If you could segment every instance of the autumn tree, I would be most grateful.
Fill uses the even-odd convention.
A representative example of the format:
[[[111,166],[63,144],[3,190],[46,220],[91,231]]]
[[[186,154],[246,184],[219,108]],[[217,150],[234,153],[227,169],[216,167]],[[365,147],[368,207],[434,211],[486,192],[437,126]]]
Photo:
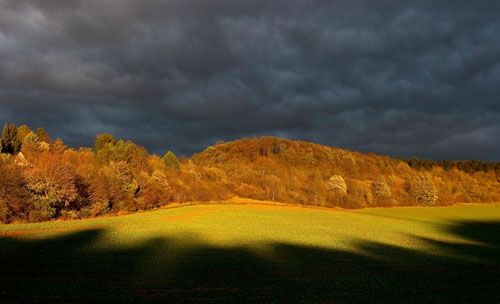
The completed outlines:
[[[373,197],[370,190],[369,182],[362,181],[357,179],[350,178],[346,180],[347,188],[347,195],[337,202],[342,207],[351,209],[356,208],[360,208],[368,206],[373,202]],[[383,201],[383,205],[387,205],[387,203]]]
[[[132,167],[133,168],[138,171],[141,172],[151,173],[151,168],[149,164],[148,159],[149,156],[147,150],[143,147],[137,146],[131,151],[130,158],[130,163]]]
[[[88,217],[90,214],[90,187],[96,172],[98,169],[96,165],[93,152],[89,149],[88,150],[82,149],[76,151],[69,149],[62,152],[50,152],[55,154],[60,155],[62,163],[70,169],[74,176],[74,183],[78,194],[76,198],[72,203],[70,209],[66,208],[61,212],[61,215],[66,218]]]
[[[259,144],[257,139],[255,138],[251,138],[253,139],[247,139],[243,148],[244,152],[244,155],[252,162],[256,160],[259,153]]]
[[[417,174],[413,181],[413,189],[412,193],[414,198],[418,204],[423,205],[434,205],[438,198],[438,192],[430,174],[426,172]]]
[[[479,201],[481,196],[481,188],[476,178],[468,176],[466,177],[465,177],[462,183],[462,192],[465,198],[466,202],[473,201]]]
[[[273,160],[267,157],[258,157],[256,161],[253,164],[254,169],[257,171],[261,178],[267,175],[276,173],[277,169],[276,162]]]
[[[21,219],[25,219],[27,210],[29,207],[29,203],[28,196],[25,189],[25,181],[19,168],[11,164],[0,163],[0,222],[5,223],[9,223],[13,218]]]
[[[310,196],[312,200],[312,202],[316,205],[323,205],[324,203],[324,193],[325,187],[323,179],[323,175],[321,171],[319,170],[315,170],[309,177],[309,181],[308,183],[311,190]]]
[[[56,216],[61,209],[71,207],[72,202],[76,200],[78,193],[75,183],[75,176],[70,167],[62,162],[60,156],[55,154],[43,154],[33,169],[27,172],[27,186],[33,201],[33,209],[30,213],[30,220],[35,221],[40,221],[47,220]]]
[[[333,175],[327,180],[326,185],[326,189],[328,190],[327,201],[331,204],[339,206],[343,206],[346,199],[347,193],[347,187],[346,183],[344,179],[341,175]]]
[[[343,194],[347,193],[347,186],[344,179],[341,175],[333,175],[335,176],[331,176],[326,185],[328,190],[337,193]]]
[[[169,198],[168,194],[170,187],[168,180],[164,172],[158,169],[154,170],[151,176],[148,180],[148,183],[145,190],[145,197],[144,195],[145,204],[144,209],[156,208],[161,206],[168,202]]]
[[[139,190],[139,183],[134,177],[127,163],[123,161],[116,162],[112,161],[107,165],[101,168],[91,188],[91,196],[94,204],[99,205],[100,212],[104,212],[107,207],[111,209],[129,211],[134,211],[135,206],[134,205],[133,199],[135,195]]]
[[[265,175],[263,179],[264,188],[265,190],[267,199],[271,199],[273,201],[281,195],[280,179],[277,176],[273,175]]]
[[[94,217],[100,215],[106,214],[111,210],[112,204],[110,200],[110,195],[108,187],[108,182],[107,177],[104,170],[99,170],[94,177],[90,185],[89,190],[90,205],[88,209],[90,216]]]
[[[372,192],[374,197],[378,200],[386,200],[390,199],[391,195],[391,191],[384,177],[382,176],[378,176],[376,180],[372,183]]]
[[[11,164],[13,159],[12,155],[4,153],[0,153],[0,166],[5,165]]]

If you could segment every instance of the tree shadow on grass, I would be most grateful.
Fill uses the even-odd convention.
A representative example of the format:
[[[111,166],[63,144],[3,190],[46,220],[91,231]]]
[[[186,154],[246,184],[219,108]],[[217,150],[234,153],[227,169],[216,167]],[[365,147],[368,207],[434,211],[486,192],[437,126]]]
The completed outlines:
[[[283,243],[269,243],[257,250],[246,246],[218,247],[204,243],[197,235],[180,235],[175,237],[153,238],[126,248],[109,246],[104,248],[94,246],[107,230],[86,230],[46,239],[0,238],[0,301],[5,302],[111,302],[115,303],[134,302],[307,302],[364,303],[368,302],[399,303],[498,303],[500,299],[500,222],[458,222],[446,228],[447,233],[473,242],[453,243],[421,238],[436,250],[429,252],[418,251],[396,246],[359,240],[356,245],[359,251],[353,252]]]

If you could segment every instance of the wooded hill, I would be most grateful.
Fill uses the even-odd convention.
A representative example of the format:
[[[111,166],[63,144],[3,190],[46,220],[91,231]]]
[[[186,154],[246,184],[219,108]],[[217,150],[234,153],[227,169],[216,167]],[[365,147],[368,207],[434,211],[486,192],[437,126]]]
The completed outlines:
[[[163,157],[148,154],[145,149],[129,141],[117,140],[110,134],[97,135],[94,148],[68,149],[60,139],[54,140],[40,127],[35,133],[26,125],[18,127],[12,124],[4,126],[1,143],[0,166],[0,221],[6,223],[13,221],[40,221],[58,218],[72,219],[97,216],[109,213],[130,212],[161,207],[176,202],[227,200],[235,196],[260,200],[328,207],[357,208],[383,206],[445,205],[478,202],[500,202],[500,164],[474,161],[445,161],[405,160],[370,154],[364,154],[305,142],[269,137],[243,139],[211,146],[190,158],[178,157],[168,151]]]

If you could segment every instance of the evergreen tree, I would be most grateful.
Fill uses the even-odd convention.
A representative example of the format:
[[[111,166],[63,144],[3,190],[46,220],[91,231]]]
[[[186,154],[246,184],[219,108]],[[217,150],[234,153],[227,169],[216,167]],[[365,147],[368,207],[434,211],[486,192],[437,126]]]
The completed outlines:
[[[121,161],[129,162],[132,161],[133,154],[137,146],[130,141],[126,141],[120,140],[116,141],[110,134],[102,134],[97,137],[95,145],[95,157],[97,161],[101,164],[107,164],[112,161],[118,162]]]
[[[30,163],[34,163],[36,159],[42,151],[40,141],[38,137],[35,133],[31,132],[25,136],[22,146],[21,150],[25,157],[28,161]]]
[[[25,136],[23,145],[28,145],[32,146],[37,149],[41,148],[40,147],[40,140],[38,136],[35,133],[31,132]]]
[[[40,141],[44,141],[48,143],[50,143],[51,140],[49,135],[48,134],[43,128],[40,127],[36,130],[36,134],[40,140]]]
[[[98,135],[97,134],[94,146],[94,151],[97,152],[100,150],[104,148],[109,144],[115,144],[116,141],[112,134],[106,133]]]
[[[10,142],[10,141],[8,137],[8,125],[9,124],[5,123],[3,128],[2,135],[0,141],[0,145],[1,149],[0,152],[3,153],[7,153],[9,144],[7,143]]]
[[[50,151],[56,153],[62,154],[64,151],[68,149],[68,148],[60,138],[59,138],[55,140],[50,144]]]
[[[17,127],[13,124],[9,125],[5,123],[3,130],[1,139],[2,145],[2,153],[5,153],[14,154],[19,152],[21,148],[22,144],[21,140],[19,139],[17,131]]]
[[[11,141],[13,149],[13,153],[15,154],[19,152],[20,151],[22,146],[22,142],[18,136],[17,127],[13,124],[11,124],[10,127],[11,137]]]
[[[179,169],[179,163],[176,156],[175,155],[172,151],[168,151],[163,157],[162,159],[164,163],[167,168],[172,168]]]
[[[20,140],[23,141],[24,141],[24,139],[30,132],[34,132],[30,129],[30,127],[24,124],[24,125],[19,126],[17,129],[18,135]]]

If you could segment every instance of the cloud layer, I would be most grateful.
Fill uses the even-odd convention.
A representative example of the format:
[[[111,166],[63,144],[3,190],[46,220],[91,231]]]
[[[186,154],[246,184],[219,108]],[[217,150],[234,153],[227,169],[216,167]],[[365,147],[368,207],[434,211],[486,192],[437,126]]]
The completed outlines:
[[[188,155],[220,140],[228,140],[244,137],[271,135],[311,141],[355,150],[407,157],[500,160],[500,25],[498,1],[429,0],[415,1],[331,0],[327,1],[285,0],[270,1],[192,0],[147,1],[117,0],[48,0],[42,1],[0,0],[0,121],[26,123],[33,127],[43,126],[55,137],[61,137],[71,146],[91,145],[95,134],[109,132],[147,147],[151,152],[163,153],[167,150]]]

